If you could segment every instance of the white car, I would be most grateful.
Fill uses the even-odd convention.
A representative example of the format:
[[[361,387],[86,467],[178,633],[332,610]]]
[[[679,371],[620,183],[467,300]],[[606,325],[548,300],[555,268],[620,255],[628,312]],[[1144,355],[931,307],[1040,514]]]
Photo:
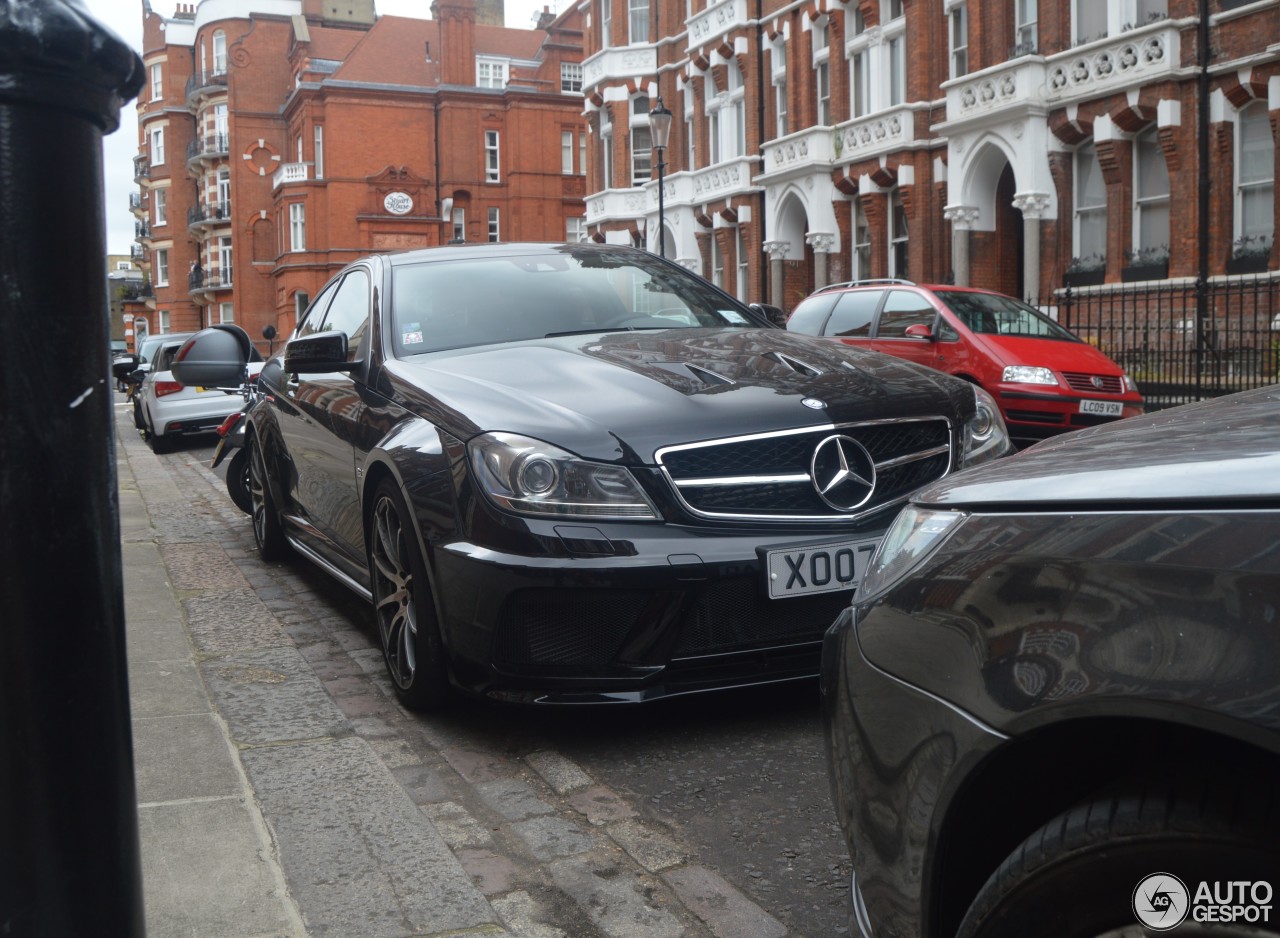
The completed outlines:
[[[155,355],[151,370],[138,393],[139,405],[139,431],[155,453],[171,450],[174,441],[181,436],[213,432],[232,414],[244,408],[244,398],[240,388],[187,386],[178,381],[170,369],[174,355],[183,346],[186,336],[163,344]],[[262,366],[262,361],[249,363],[249,377],[255,379]]]

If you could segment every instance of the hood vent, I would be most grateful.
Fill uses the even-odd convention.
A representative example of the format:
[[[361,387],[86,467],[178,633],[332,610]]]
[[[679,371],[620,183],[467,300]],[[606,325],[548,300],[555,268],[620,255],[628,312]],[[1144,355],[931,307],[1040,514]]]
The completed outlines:
[[[686,390],[694,392],[702,388],[732,386],[738,383],[731,379],[701,366],[678,361],[655,361],[648,364],[685,380],[693,379],[697,386]]]
[[[771,359],[806,377],[817,377],[823,374],[823,370],[781,352],[775,351],[766,353],[766,357]]]

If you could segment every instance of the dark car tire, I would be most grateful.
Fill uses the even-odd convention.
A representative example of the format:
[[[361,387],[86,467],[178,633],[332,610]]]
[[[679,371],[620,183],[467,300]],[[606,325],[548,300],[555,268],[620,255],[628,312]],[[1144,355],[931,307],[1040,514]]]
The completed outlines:
[[[238,447],[226,464],[226,484],[229,496],[235,505],[246,514],[253,516],[253,510],[251,469],[245,447]]]
[[[402,496],[393,482],[385,480],[376,488],[370,519],[369,560],[376,619],[386,667],[397,695],[407,708],[417,711],[438,710],[448,702],[450,695],[447,665],[422,552],[416,532]]]
[[[1050,821],[1022,842],[987,881],[970,907],[958,931],[958,938],[1095,938],[1124,929],[1143,935],[1133,908],[1135,890],[1148,875],[1164,872],[1180,878],[1193,897],[1199,883],[1236,880],[1280,882],[1280,847],[1276,839],[1279,805],[1275,795],[1262,789],[1199,783],[1174,787],[1157,786],[1079,805]],[[1176,930],[1202,936],[1275,934],[1236,927],[1196,924],[1190,917]]]
[[[172,438],[164,435],[160,435],[148,429],[144,431],[147,444],[155,454],[164,454],[170,452],[174,449],[174,444]]]
[[[256,437],[250,436],[244,441],[250,468],[250,512],[255,539],[260,557],[265,561],[275,561],[283,559],[289,551],[278,509],[273,498],[264,455]]]

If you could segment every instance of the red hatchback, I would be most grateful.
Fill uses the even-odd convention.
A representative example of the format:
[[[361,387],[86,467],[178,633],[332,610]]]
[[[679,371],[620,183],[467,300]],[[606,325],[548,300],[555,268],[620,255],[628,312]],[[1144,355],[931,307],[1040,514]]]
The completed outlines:
[[[1115,362],[1035,309],[1011,297],[988,290],[942,285],[918,285],[905,280],[851,282],[824,287],[801,302],[789,317],[786,329],[871,349],[922,364],[977,383],[997,400],[1011,435],[1020,446],[1072,429],[1100,424],[1144,412],[1143,400],[1133,380]]]

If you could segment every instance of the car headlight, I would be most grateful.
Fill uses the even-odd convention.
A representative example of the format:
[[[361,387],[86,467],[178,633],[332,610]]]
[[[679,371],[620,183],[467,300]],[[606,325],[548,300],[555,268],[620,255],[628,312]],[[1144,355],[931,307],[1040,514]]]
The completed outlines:
[[[1138,393],[1138,388],[1136,382],[1127,374],[1122,374],[1122,384],[1124,392],[1129,393]]]
[[[986,391],[974,384],[975,412],[965,426],[960,468],[975,466],[1007,454],[1013,448],[1006,426],[994,398]]]
[[[481,435],[469,443],[470,466],[480,488],[499,506],[521,513],[547,516],[628,519],[657,519],[658,512],[629,471],[625,468],[582,460],[558,448],[537,440],[513,434],[500,432]]]
[[[871,561],[869,569],[859,589],[859,601],[883,591],[921,563],[925,558],[939,547],[964,516],[960,512],[932,510],[908,504],[899,514],[888,530]]]
[[[1048,368],[1022,365],[1006,366],[1003,371],[1002,380],[1007,383],[1020,383],[1046,385],[1057,385],[1058,381],[1052,370]]]

